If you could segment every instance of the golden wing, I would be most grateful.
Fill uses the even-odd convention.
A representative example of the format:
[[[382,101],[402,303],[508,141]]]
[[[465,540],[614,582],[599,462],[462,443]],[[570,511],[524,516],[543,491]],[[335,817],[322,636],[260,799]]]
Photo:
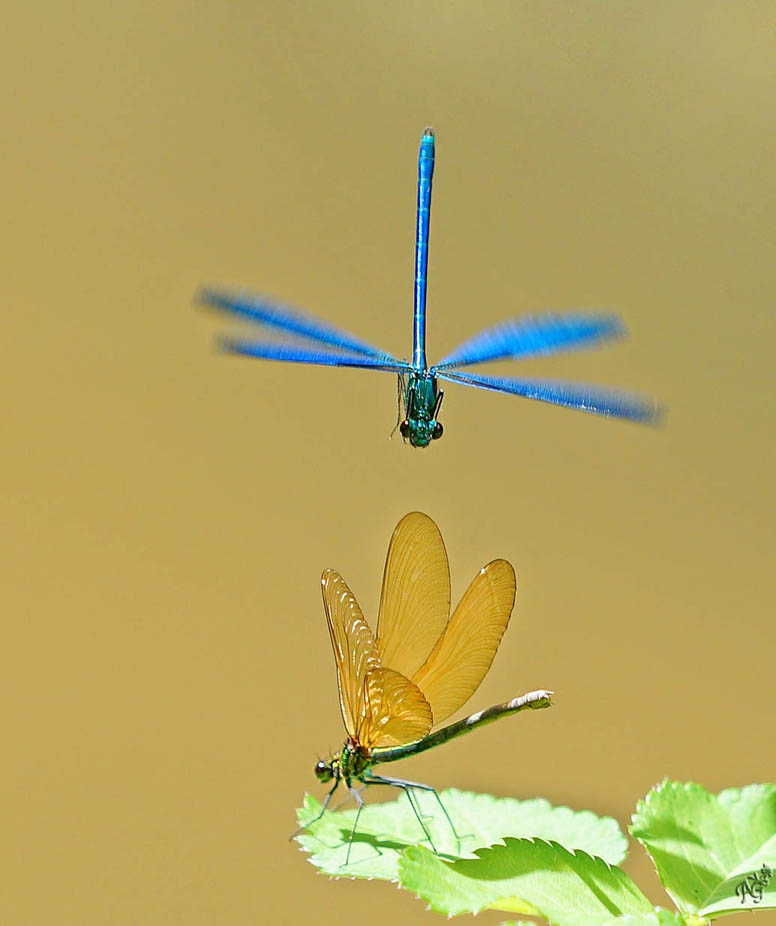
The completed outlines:
[[[336,664],[341,712],[348,735],[354,738],[364,715],[364,684],[368,673],[380,666],[380,660],[374,637],[355,598],[342,577],[334,570],[326,569],[321,578],[323,601]]]
[[[356,740],[366,748],[395,746],[414,742],[425,737],[432,727],[432,713],[429,705],[419,688],[399,672],[386,668],[376,668],[366,675],[364,686],[364,715],[358,726]]]
[[[450,612],[450,581],[447,555],[438,527],[427,515],[413,511],[401,519],[394,531],[389,546],[384,572],[377,629],[378,647],[382,663],[409,678],[423,665],[447,624]]]
[[[434,724],[441,722],[461,707],[478,687],[490,667],[514,606],[516,587],[515,573],[510,563],[504,560],[496,560],[484,567],[473,580],[456,609],[444,633],[423,666],[412,676],[412,680],[420,689],[432,707]]]

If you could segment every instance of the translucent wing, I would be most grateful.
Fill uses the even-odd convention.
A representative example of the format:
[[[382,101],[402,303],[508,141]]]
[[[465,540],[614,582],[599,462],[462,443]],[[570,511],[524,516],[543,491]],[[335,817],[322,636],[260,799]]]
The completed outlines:
[[[426,662],[412,678],[432,707],[434,724],[441,722],[461,707],[481,683],[492,662],[513,608],[516,590],[515,572],[506,560],[496,560],[484,567],[472,581],[452,616],[446,630]]]
[[[319,365],[376,369],[397,373],[404,372],[410,368],[408,364],[389,357],[383,358],[375,357],[326,348],[317,349],[299,346],[291,343],[253,341],[234,338],[225,338],[219,343],[223,350],[256,358]]]
[[[490,377],[446,370],[439,372],[438,378],[450,381],[489,390],[521,396],[592,413],[643,422],[654,422],[660,418],[660,410],[653,401],[623,391],[598,387],[586,384],[558,381],[503,378]]]
[[[462,366],[499,359],[551,354],[564,350],[590,346],[598,341],[624,335],[625,329],[618,317],[613,315],[547,314],[541,316],[505,320],[474,335],[435,365],[436,369]]]
[[[324,606],[337,669],[340,704],[344,723],[349,736],[355,737],[358,726],[363,722],[365,707],[364,700],[365,680],[369,672],[381,666],[374,637],[354,596],[338,572],[328,569],[323,572],[321,581]]]
[[[378,668],[369,672],[365,678],[364,693],[365,712],[357,730],[357,741],[368,748],[394,746],[415,742],[428,734],[432,725],[432,713],[429,705],[419,688],[402,674],[392,669]]]
[[[401,519],[394,531],[389,545],[384,572],[377,629],[378,646],[382,664],[396,670],[410,679],[425,661],[446,626],[450,612],[450,581],[447,555],[438,527],[428,516],[419,512],[412,512]]]
[[[369,356],[384,357],[388,355],[347,331],[321,319],[265,298],[242,292],[232,293],[203,287],[196,296],[197,302],[270,328],[274,328],[314,342],[327,344],[334,347]]]

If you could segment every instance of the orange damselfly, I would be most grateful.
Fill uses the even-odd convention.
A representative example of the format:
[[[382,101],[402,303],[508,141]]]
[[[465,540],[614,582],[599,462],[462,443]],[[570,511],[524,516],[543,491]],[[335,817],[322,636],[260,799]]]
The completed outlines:
[[[476,690],[491,665],[514,606],[517,584],[513,567],[504,559],[493,560],[477,573],[451,617],[449,562],[438,527],[428,516],[415,511],[402,518],[391,537],[385,566],[376,635],[372,632],[352,592],[339,573],[329,568],[322,574],[322,596],[335,659],[341,711],[348,738],[339,752],[315,765],[315,776],[322,782],[333,782],[318,815],[301,829],[305,829],[324,815],[334,793],[343,781],[358,807],[350,836],[346,864],[364,801],[353,781],[366,785],[391,785],[404,791],[428,842],[435,848],[412,793],[414,789],[433,792],[457,840],[456,829],[435,790],[428,785],[374,774],[374,766],[415,755],[500,718],[523,710],[550,707],[552,691],[540,689],[478,712],[433,732],[431,728],[456,712]]]

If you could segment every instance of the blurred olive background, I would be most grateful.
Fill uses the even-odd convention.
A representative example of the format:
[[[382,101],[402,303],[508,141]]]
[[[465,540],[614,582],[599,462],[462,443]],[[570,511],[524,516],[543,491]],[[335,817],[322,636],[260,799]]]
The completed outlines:
[[[333,882],[317,874],[288,838],[305,789],[322,795],[311,768],[344,738],[318,581],[323,567],[339,568],[374,621],[387,541],[400,515],[419,508],[437,520],[448,546],[456,600],[481,564],[501,555],[516,564],[518,605],[492,670],[468,706],[472,711],[543,685],[557,690],[555,709],[504,721],[401,766],[404,777],[502,795],[536,796],[628,821],[636,799],[663,777],[698,780],[714,791],[776,776],[773,735],[774,323],[776,12],[770,3],[442,2],[258,2],[10,5],[0,40],[4,270],[3,533],[4,594],[3,923],[182,924],[432,922],[422,903],[384,883]],[[663,428],[651,429],[450,385],[443,410],[445,438],[424,453],[387,438],[395,422],[395,378],[384,374],[261,363],[217,354],[212,339],[227,324],[190,305],[199,284],[243,285],[308,309],[401,356],[410,353],[417,144],[427,123],[438,132],[432,215],[428,336],[432,361],[475,331],[504,317],[550,309],[609,308],[621,313],[633,337],[610,348],[490,368],[494,373],[590,380],[655,395],[670,409]],[[656,903],[669,903],[635,844],[626,867]]]

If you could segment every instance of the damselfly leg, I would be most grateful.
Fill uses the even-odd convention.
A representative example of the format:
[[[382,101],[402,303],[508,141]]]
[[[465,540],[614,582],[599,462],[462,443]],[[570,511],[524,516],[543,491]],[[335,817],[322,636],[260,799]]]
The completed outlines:
[[[406,402],[407,386],[405,374],[399,373],[397,377],[397,421],[388,438],[392,439],[397,430],[406,416]]]
[[[320,820],[326,812],[331,799],[339,784],[339,780],[336,780],[333,786],[327,794],[322,804],[320,812],[312,819],[298,827],[289,837],[289,842]]]
[[[353,825],[348,842],[348,847],[345,861],[341,867],[345,867],[348,865],[354,837],[356,832],[359,819],[365,803],[360,791],[352,787],[348,781],[347,786],[348,790],[358,805]]]
[[[412,790],[424,791],[433,795],[443,814],[457,843],[458,852],[460,851],[461,839],[449,814],[436,790],[429,785],[411,781],[374,775],[368,772],[361,779],[367,784],[379,784],[392,786],[403,790],[406,794],[417,819],[422,828],[427,839],[436,854],[437,851],[429,832],[424,822],[424,818],[416,796],[412,794]],[[425,817],[425,819],[432,819],[432,817]]]

